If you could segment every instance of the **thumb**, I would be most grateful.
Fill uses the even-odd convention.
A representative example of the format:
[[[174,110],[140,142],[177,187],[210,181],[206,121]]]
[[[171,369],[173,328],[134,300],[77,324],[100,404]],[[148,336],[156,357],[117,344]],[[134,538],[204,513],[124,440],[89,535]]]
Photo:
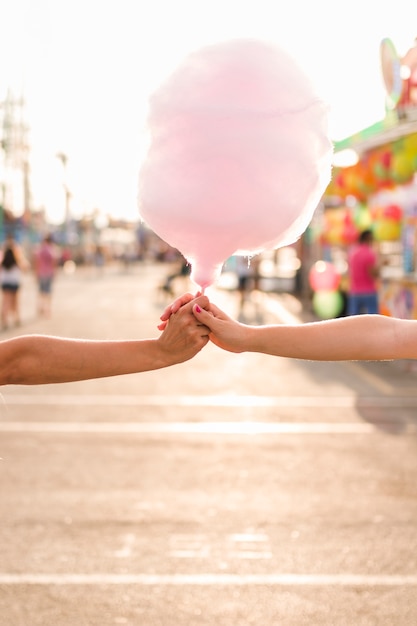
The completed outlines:
[[[242,325],[234,321],[229,317],[220,309],[211,303],[210,303],[208,312],[196,303],[193,307],[193,313],[196,319],[207,328],[209,329],[209,338],[212,343],[223,349],[233,352],[242,352],[241,346],[242,342],[241,335],[241,329]]]
[[[210,330],[214,330],[217,321],[213,314],[203,309],[196,303],[193,307],[193,313],[197,320],[198,320],[203,324],[209,328]]]

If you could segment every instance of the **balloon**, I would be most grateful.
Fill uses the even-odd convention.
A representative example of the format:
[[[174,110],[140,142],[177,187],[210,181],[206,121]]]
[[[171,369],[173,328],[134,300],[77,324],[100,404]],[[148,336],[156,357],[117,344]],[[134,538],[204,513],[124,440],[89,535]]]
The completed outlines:
[[[340,274],[339,274],[331,263],[320,260],[315,263],[311,268],[309,274],[309,280],[311,288],[316,292],[324,290],[328,290],[332,291],[338,288],[341,278]]]
[[[349,244],[357,240],[359,232],[350,209],[340,207],[335,209],[329,209],[325,211],[323,221],[323,228],[322,237],[323,241],[331,245],[338,245]]]
[[[332,179],[329,184],[326,190],[326,195],[334,195],[338,196],[342,198],[346,197],[348,194],[344,183],[343,170],[338,169],[334,167]]]
[[[397,205],[389,205],[385,207],[384,208],[382,212],[383,217],[397,221],[401,220],[402,216],[402,208]]]
[[[342,174],[342,182],[346,195],[352,195],[359,199],[365,198],[370,192],[374,188],[371,175],[365,175],[365,170],[360,162],[355,165],[345,168]]]
[[[323,290],[314,293],[312,303],[314,311],[320,319],[328,319],[336,317],[342,312],[344,303],[342,294],[339,291]]]
[[[353,218],[356,228],[357,226],[358,231],[362,231],[370,228],[372,224],[372,217],[370,212],[368,208],[361,204],[356,207]]]
[[[393,181],[399,184],[405,183],[410,181],[413,175],[414,170],[412,161],[410,159],[404,152],[399,152],[394,155],[391,164],[391,177]]]
[[[182,253],[192,265],[192,280],[203,289],[215,281],[225,260],[235,254],[253,255],[265,249],[287,245],[297,240],[307,227],[331,177],[332,143],[328,135],[328,107],[317,95],[309,79],[287,53],[273,45],[249,39],[238,39],[209,46],[190,54],[171,76],[155,91],[150,100],[148,122],[150,138],[148,153],[140,169],[138,203],[141,217],[159,236]]]
[[[323,233],[323,241],[330,245],[339,245],[343,243],[343,231],[344,229],[342,225],[335,227],[328,225]]]
[[[355,223],[353,221],[345,224],[341,235],[342,237],[342,243],[351,244],[357,241],[359,235],[359,231]]]
[[[405,150],[415,154],[417,153],[417,133],[414,133],[404,137],[403,142]]]
[[[400,239],[401,235],[402,227],[401,223],[397,220],[389,219],[385,218],[381,218],[374,222],[372,230],[375,238],[378,241],[394,241]]]

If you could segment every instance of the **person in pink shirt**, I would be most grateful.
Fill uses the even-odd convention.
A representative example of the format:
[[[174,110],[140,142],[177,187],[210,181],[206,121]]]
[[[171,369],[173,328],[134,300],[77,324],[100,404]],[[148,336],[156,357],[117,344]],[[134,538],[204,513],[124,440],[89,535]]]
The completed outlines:
[[[379,274],[379,269],[377,255],[373,247],[373,234],[371,230],[365,230],[360,234],[358,242],[350,251],[348,256],[349,276],[349,287],[347,307],[347,315],[370,314],[377,314],[379,311],[377,278]]]
[[[39,296],[38,305],[38,312],[40,316],[50,317],[51,313],[51,301],[53,280],[55,275],[57,260],[54,244],[51,235],[46,235],[35,255],[35,270],[38,283],[38,292]]]

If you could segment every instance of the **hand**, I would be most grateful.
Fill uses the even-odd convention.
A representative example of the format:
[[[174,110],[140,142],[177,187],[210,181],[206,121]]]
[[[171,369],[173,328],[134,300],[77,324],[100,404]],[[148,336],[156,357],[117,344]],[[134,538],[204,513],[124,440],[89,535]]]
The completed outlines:
[[[168,306],[165,309],[160,317],[162,321],[158,326],[158,330],[164,330],[171,315],[175,313],[183,306],[198,297],[202,295],[201,292],[196,292],[198,293],[194,296],[190,293],[186,293],[179,297],[172,303]]]
[[[246,344],[251,328],[232,319],[212,303],[209,304],[208,311],[203,309],[197,300],[193,305],[193,312],[196,318],[209,329],[210,333],[209,338],[214,344],[223,349],[233,352],[242,352],[247,350]]]
[[[193,314],[193,307],[195,303],[202,310],[210,305],[207,296],[200,296],[185,302],[176,312],[171,312],[168,320],[165,321],[163,333],[157,341],[163,353],[163,359],[171,364],[183,362],[190,359],[208,343],[209,339],[209,329],[199,320]]]

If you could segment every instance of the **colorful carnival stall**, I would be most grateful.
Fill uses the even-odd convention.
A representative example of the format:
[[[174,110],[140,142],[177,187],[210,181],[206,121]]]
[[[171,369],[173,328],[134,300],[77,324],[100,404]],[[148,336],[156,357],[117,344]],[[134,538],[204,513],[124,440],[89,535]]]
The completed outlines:
[[[342,290],[348,248],[357,238],[360,231],[372,228],[383,266],[380,284],[380,313],[417,320],[417,45],[411,48],[403,58],[398,57],[392,42],[386,38],[381,44],[381,67],[387,91],[387,112],[383,120],[342,141],[335,143],[335,157],[348,153],[356,159],[354,163],[345,167],[334,167],[331,182],[323,199],[323,210],[317,223],[313,225],[319,244],[319,256],[326,262],[334,263],[341,275]]]

